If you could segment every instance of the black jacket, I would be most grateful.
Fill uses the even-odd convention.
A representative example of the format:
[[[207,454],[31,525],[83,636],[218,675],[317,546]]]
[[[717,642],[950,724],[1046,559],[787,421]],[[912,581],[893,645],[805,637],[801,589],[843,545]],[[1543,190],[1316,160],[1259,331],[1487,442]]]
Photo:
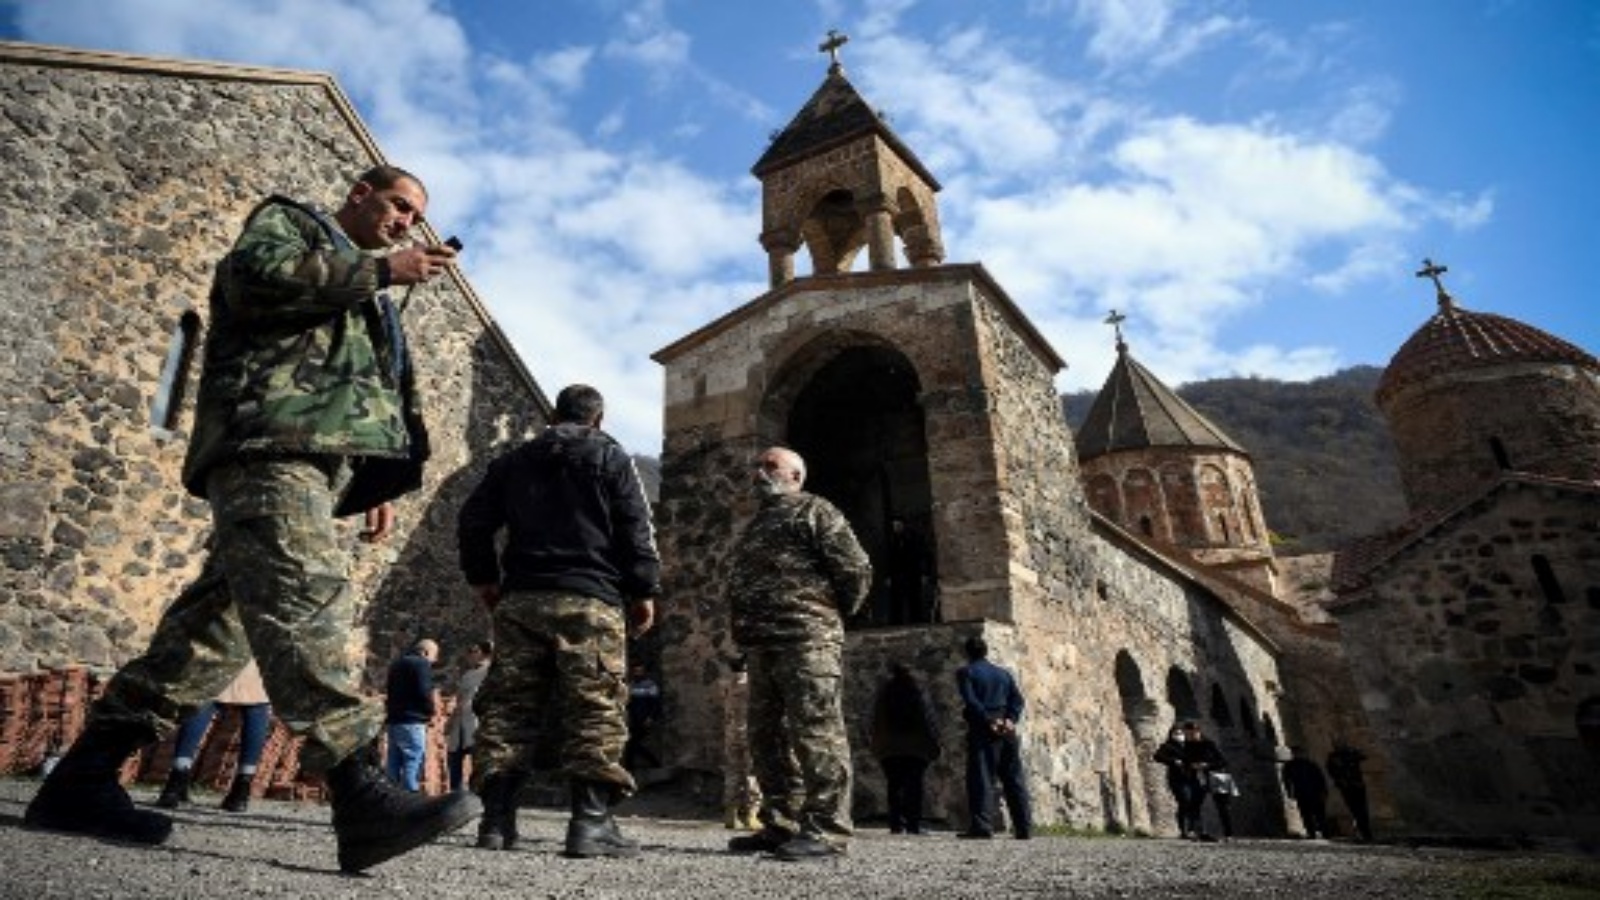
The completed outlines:
[[[413,652],[395,660],[389,668],[386,687],[386,724],[424,724],[430,721],[435,712],[432,677],[432,664],[424,657]]]
[[[496,459],[462,508],[458,521],[459,563],[470,585],[499,584],[506,590],[567,590],[617,605],[659,594],[660,566],[648,504],[631,459],[616,441],[597,428],[567,423],[548,427],[541,435]],[[496,536],[503,528],[508,532],[504,550],[496,560]]]

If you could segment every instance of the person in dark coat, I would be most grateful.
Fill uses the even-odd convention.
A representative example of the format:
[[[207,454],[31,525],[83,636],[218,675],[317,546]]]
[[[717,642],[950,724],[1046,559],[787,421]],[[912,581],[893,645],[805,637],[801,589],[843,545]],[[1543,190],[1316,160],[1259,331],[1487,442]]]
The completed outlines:
[[[1342,739],[1337,739],[1327,759],[1327,773],[1337,788],[1353,818],[1360,838],[1365,841],[1372,841],[1372,836],[1366,788],[1361,768],[1365,755]]]
[[[1206,797],[1210,797],[1217,812],[1222,831],[1221,839],[1227,841],[1232,839],[1231,803],[1239,790],[1228,768],[1228,764],[1218,745],[1205,736],[1200,725],[1192,721],[1185,724],[1184,760],[1199,788],[1193,799],[1193,821],[1199,832],[1198,837],[1202,840],[1211,840],[1212,836],[1200,828],[1201,812]]]
[[[941,755],[941,747],[930,704],[915,676],[905,664],[897,662],[891,665],[891,674],[880,689],[875,699],[871,727],[871,747],[884,771],[887,789],[888,822],[891,833],[921,834],[925,773],[931,762]]]
[[[1182,839],[1189,839],[1199,833],[1199,822],[1190,820],[1193,807],[1188,798],[1198,786],[1185,767],[1183,753],[1186,737],[1182,725],[1175,725],[1170,731],[1168,739],[1158,747],[1153,759],[1167,768],[1167,785],[1175,803],[1178,828]]]
[[[1307,754],[1304,747],[1291,747],[1292,758],[1284,764],[1281,776],[1286,795],[1295,802],[1307,838],[1327,838],[1326,811],[1326,801],[1328,793],[1328,784],[1323,772]]]
[[[987,660],[988,644],[980,637],[973,636],[966,641],[965,648],[970,663],[957,671],[957,682],[967,726],[967,760],[966,785],[970,819],[969,828],[958,836],[966,838],[990,838],[993,834],[991,814],[993,782],[999,776],[1016,839],[1031,838],[1031,807],[1022,765],[1017,725],[1024,708],[1024,701],[1012,673]]]

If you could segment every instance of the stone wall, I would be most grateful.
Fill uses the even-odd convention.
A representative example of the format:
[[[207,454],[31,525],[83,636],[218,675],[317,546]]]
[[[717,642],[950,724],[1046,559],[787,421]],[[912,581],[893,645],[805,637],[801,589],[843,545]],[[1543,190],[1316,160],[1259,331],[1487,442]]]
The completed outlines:
[[[1111,540],[1092,529],[1065,426],[1051,384],[1053,357],[995,284],[976,266],[948,266],[910,271],[801,279],[753,302],[657,354],[667,369],[666,447],[659,517],[668,601],[663,620],[663,672],[671,761],[720,785],[722,712],[717,684],[736,649],[727,644],[723,568],[733,537],[753,509],[747,464],[760,445],[786,442],[786,405],[829,358],[852,346],[889,346],[915,369],[924,417],[943,616],[939,625],[855,630],[848,637],[846,703],[856,768],[856,812],[864,821],[882,813],[882,778],[867,749],[867,713],[889,660],[906,661],[928,686],[944,731],[945,756],[929,772],[929,816],[964,826],[962,730],[953,680],[965,636],[983,634],[996,661],[1015,670],[1030,703],[1022,740],[1039,822],[1172,832],[1171,803],[1150,753],[1180,711],[1208,722],[1247,786],[1238,814],[1241,832],[1281,834],[1285,817],[1275,774],[1277,731],[1257,726],[1258,716],[1281,723],[1275,646],[1201,584],[1129,539]],[[1230,712],[1242,703],[1250,712],[1248,726],[1228,713],[1213,722],[1208,706],[1167,696],[1174,678],[1208,699],[1215,685]]]
[[[1511,481],[1484,495],[1425,534],[1416,536],[1370,574],[1371,590],[1336,608],[1368,717],[1388,752],[1389,785],[1401,815],[1413,829],[1500,835],[1514,833],[1600,838],[1600,766],[1582,744],[1576,723],[1579,705],[1600,696],[1600,529],[1595,488]]]
[[[313,74],[162,61],[0,43],[0,156],[9,174],[0,184],[0,231],[8,248],[0,263],[0,508],[0,672],[26,672],[77,664],[108,671],[140,651],[163,607],[198,570],[209,523],[205,505],[185,495],[177,479],[193,409],[185,402],[172,430],[151,423],[161,370],[185,313],[204,315],[211,267],[232,241],[250,207],[266,194],[279,193],[336,207],[354,176],[382,156],[331,79]],[[358,590],[373,637],[368,671],[379,683],[388,659],[419,633],[440,637],[448,660],[488,629],[461,583],[454,562],[454,513],[489,453],[541,425],[548,402],[460,275],[403,296],[435,451],[424,490],[400,503],[398,536],[372,548],[351,538]],[[359,645],[366,629],[353,626],[352,641]]]

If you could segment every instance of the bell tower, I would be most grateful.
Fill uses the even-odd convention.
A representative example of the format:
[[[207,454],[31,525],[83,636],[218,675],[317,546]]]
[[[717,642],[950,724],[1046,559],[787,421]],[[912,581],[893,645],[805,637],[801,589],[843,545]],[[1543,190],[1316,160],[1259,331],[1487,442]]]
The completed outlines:
[[[760,239],[769,259],[769,285],[775,289],[795,279],[794,257],[803,245],[809,250],[814,275],[850,272],[856,257],[866,247],[870,271],[897,269],[896,239],[903,244],[905,257],[913,267],[936,266],[945,258],[934,195],[941,186],[860,95],[845,76],[838,51],[849,38],[833,30],[819,48],[833,58],[823,83],[789,124],[777,134],[751,171],[763,184],[763,228]]]

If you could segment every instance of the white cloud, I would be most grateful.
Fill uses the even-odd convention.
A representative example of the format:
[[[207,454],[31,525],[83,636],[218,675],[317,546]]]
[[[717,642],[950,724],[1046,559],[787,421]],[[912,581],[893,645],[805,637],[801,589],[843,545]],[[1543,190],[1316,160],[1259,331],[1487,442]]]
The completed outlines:
[[[913,146],[933,150],[932,158],[958,168],[977,167],[982,171],[1016,175],[1062,164],[1070,143],[1062,128],[1062,114],[1082,101],[1084,92],[1010,56],[982,30],[968,29],[948,34],[936,45],[892,34],[872,39],[864,74],[872,89],[869,102],[880,104],[889,116],[891,127]]]
[[[1078,0],[1073,10],[1073,22],[1090,33],[1087,45],[1087,56],[1112,69],[1166,69],[1176,65],[1244,27],[1240,21],[1221,15],[1185,16],[1185,4],[1171,0]]]
[[[570,47],[536,57],[534,68],[550,83],[567,92],[572,92],[581,87],[586,73],[594,56],[594,49],[590,47]]]

